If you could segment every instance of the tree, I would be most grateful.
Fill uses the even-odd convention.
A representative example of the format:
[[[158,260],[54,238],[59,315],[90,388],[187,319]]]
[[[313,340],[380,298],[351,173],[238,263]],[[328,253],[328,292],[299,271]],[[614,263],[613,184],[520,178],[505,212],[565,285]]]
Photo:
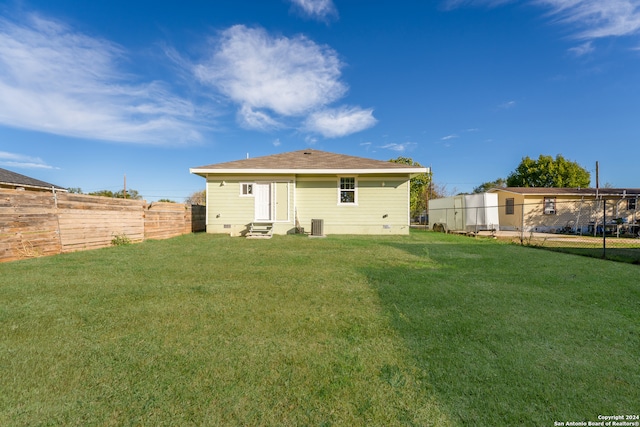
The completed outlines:
[[[506,187],[506,180],[503,178],[499,178],[493,181],[483,183],[473,189],[473,193],[482,193],[494,188],[502,188]]]
[[[117,198],[123,198],[137,200],[141,200],[143,196],[139,194],[137,190],[131,189],[127,189],[125,195],[124,190],[117,191],[119,192],[114,193],[114,197]]]
[[[440,198],[449,197],[457,193],[457,189],[455,186],[451,191],[447,188],[446,184],[443,184],[435,182],[431,182],[429,193],[429,199],[435,199]]]
[[[432,177],[430,172],[420,174],[410,179],[410,211],[412,217],[421,214],[426,208],[427,191],[428,192]],[[418,167],[424,167],[417,162],[413,161],[413,159],[400,156],[398,158],[388,160],[391,162],[403,164]]]
[[[126,191],[126,198],[123,191],[125,190],[121,190],[117,192],[114,192],[110,190],[102,190],[94,192],[88,193],[90,195],[106,197],[117,198],[123,198],[137,200],[141,200],[143,196],[139,194],[137,190],[130,189]]]
[[[568,187],[572,188],[583,187],[588,187],[590,184],[590,173],[577,163],[565,159],[562,155],[558,154],[554,160],[551,156],[540,155],[538,160],[533,160],[527,156],[521,162],[514,172],[507,177],[506,185],[510,187],[554,187],[559,188]]]
[[[198,205],[206,206],[206,190],[202,190],[193,193],[188,197],[185,200],[185,204]]]
[[[96,191],[88,193],[90,195],[95,196],[108,197],[112,198],[115,197],[114,194],[114,192],[110,190],[98,190],[100,191]]]

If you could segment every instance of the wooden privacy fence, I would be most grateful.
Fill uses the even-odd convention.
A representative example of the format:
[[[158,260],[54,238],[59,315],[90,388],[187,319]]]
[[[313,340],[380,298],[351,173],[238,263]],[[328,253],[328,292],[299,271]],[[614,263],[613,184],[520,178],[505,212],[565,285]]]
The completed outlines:
[[[127,237],[132,242],[140,242],[146,239],[164,239],[205,229],[205,207],[171,203],[148,203],[144,201],[112,198],[55,192],[40,192],[20,190],[0,189],[0,262],[25,258],[93,249],[110,246],[115,236]]]

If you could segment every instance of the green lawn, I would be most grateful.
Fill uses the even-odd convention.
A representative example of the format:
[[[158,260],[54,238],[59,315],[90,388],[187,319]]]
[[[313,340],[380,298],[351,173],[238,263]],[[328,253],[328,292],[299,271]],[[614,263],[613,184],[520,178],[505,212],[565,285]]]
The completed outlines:
[[[597,421],[598,415],[640,414],[640,267],[491,241],[417,231],[408,236],[364,237],[342,236],[314,239],[298,236],[278,236],[266,241],[200,234],[113,248],[0,264],[0,426],[62,425],[334,425],[338,426],[445,425],[553,425],[555,421]]]
[[[530,246],[538,247],[565,253],[606,259],[621,262],[625,262],[640,265],[640,240],[633,238],[622,238],[608,237],[603,245],[603,237],[571,236],[553,236],[551,239],[547,238],[525,238],[523,243]],[[515,239],[511,238],[514,243],[518,241]]]

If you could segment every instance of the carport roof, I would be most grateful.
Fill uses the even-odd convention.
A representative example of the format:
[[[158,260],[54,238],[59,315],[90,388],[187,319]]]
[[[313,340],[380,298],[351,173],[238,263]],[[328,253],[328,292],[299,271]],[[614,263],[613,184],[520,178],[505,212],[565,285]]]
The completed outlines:
[[[501,191],[524,195],[534,195],[549,196],[558,195],[581,196],[593,196],[597,195],[616,196],[635,196],[640,195],[640,188],[564,188],[536,187],[506,187],[502,188],[495,188],[488,191],[493,192]]]

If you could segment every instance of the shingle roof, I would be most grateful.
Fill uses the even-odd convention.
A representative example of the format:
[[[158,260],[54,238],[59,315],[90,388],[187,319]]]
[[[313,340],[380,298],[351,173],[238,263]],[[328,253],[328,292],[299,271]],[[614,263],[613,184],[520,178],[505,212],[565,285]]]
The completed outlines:
[[[492,192],[501,190],[513,193],[527,195],[572,195],[581,196],[588,195],[592,196],[596,194],[603,195],[619,196],[626,195],[640,195],[640,188],[601,188],[597,189],[593,188],[561,188],[539,187],[506,187],[504,188],[495,188],[489,191]]]
[[[58,190],[62,190],[66,191],[66,189],[50,183],[26,176],[6,169],[0,168],[0,185],[4,185],[22,187],[28,187],[40,189],[49,189],[54,188]]]
[[[333,173],[358,171],[362,173],[371,172],[403,173],[407,174],[427,172],[427,168],[411,166],[409,165],[340,154],[311,149],[297,151],[221,163],[192,168],[191,172],[197,174],[233,172],[234,173],[257,173],[261,172],[278,173]]]

